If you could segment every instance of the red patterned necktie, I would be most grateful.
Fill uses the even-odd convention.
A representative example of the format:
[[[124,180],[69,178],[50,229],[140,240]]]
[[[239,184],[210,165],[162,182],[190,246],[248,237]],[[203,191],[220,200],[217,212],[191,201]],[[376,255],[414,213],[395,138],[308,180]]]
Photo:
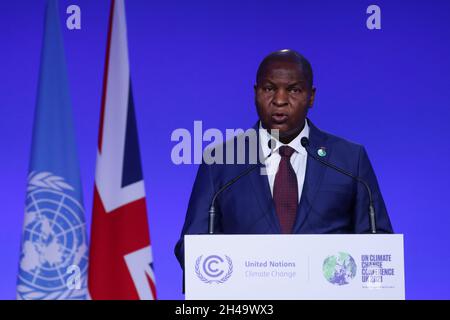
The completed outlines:
[[[280,224],[282,233],[287,234],[292,232],[293,225],[296,217],[298,204],[298,187],[296,174],[290,162],[290,157],[295,151],[294,149],[288,146],[283,146],[279,148],[279,153],[281,158],[275,178],[273,192],[273,197],[276,211]]]

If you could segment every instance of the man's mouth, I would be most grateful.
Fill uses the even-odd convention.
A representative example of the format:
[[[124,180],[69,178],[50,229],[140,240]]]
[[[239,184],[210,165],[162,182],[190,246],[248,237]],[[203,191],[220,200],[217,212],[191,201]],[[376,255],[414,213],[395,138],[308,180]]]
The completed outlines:
[[[273,113],[271,117],[274,123],[279,124],[281,124],[287,121],[288,117],[286,114],[282,113]]]

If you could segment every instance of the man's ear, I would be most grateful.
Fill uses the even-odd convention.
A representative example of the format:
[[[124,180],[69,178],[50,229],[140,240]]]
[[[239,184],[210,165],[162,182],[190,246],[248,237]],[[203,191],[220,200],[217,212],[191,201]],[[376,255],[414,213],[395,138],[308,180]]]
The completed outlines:
[[[314,87],[312,87],[311,92],[310,98],[310,102],[308,108],[312,108],[314,103],[316,91],[316,88]]]
[[[257,89],[257,84],[254,84],[254,92],[256,95]]]

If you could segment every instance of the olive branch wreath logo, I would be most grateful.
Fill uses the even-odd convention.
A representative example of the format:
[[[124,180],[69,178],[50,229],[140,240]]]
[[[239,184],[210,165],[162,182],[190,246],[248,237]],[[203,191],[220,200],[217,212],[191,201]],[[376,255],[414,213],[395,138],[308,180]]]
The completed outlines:
[[[65,189],[70,190],[74,190],[73,187],[65,182],[64,178],[55,175],[49,172],[39,172],[31,171],[28,177],[28,184],[27,191],[29,192],[41,188],[54,189],[52,190],[62,191]]]
[[[61,289],[58,290],[50,287],[48,290],[43,290],[37,289],[21,282],[21,283],[17,285],[17,299],[24,300],[32,300],[43,299],[47,300],[64,299],[85,299],[85,294],[83,290],[79,293],[73,290]],[[50,172],[39,172],[33,171],[29,173],[28,178],[27,192],[33,192],[40,189],[51,190],[58,192],[65,193],[65,190],[74,190],[74,188],[66,182],[64,178],[56,175]],[[86,277],[83,281],[83,288],[87,288]],[[38,219],[40,214],[38,213]]]
[[[204,282],[209,284],[210,283],[223,283],[228,280],[231,276],[233,272],[233,264],[231,259],[229,256],[225,255],[226,261],[227,259],[228,268],[228,272],[220,279],[216,280],[208,279],[204,277],[200,270],[200,263],[203,256],[203,254],[196,259],[195,270],[195,272],[199,279]]]

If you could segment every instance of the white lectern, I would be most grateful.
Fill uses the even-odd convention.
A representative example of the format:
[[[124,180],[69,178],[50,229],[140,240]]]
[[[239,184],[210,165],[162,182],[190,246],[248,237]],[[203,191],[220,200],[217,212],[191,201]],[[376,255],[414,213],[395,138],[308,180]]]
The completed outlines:
[[[381,234],[369,235],[354,234],[349,235],[185,235],[185,287],[186,299],[221,299],[225,300],[258,299],[405,299],[404,276],[403,235],[398,234],[392,235]]]

